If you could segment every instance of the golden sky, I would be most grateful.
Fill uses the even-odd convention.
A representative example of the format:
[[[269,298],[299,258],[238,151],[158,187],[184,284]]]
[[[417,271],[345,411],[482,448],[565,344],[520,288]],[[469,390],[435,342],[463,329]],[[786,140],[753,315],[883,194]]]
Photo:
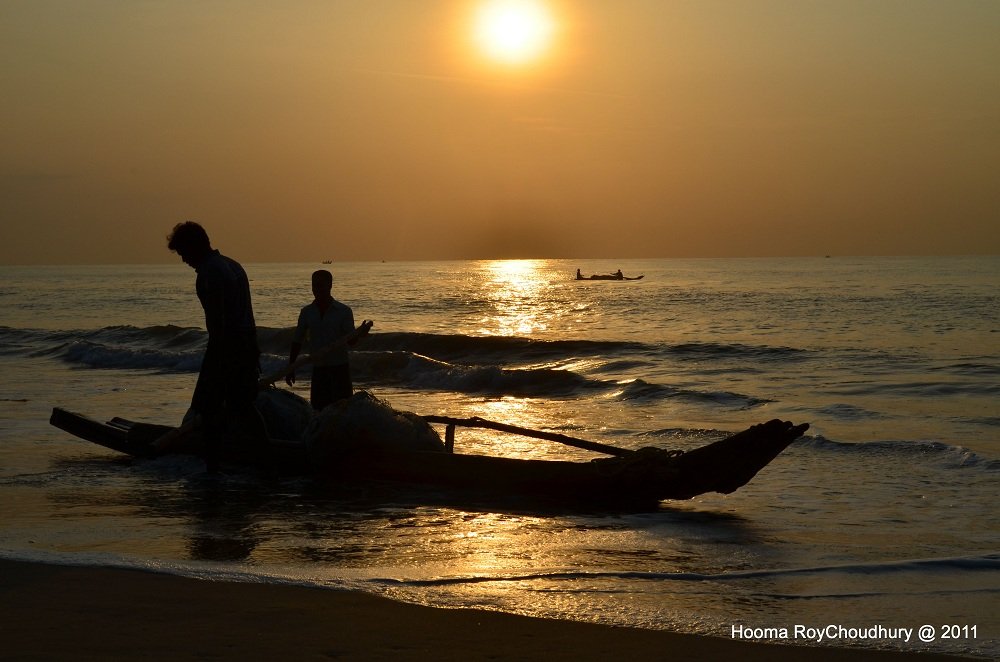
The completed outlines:
[[[1000,2],[986,0],[516,0],[527,18],[470,0],[6,0],[0,6],[0,263],[173,262],[163,238],[177,221],[202,221],[216,246],[241,261],[283,261],[529,257],[630,257],[1000,253]]]

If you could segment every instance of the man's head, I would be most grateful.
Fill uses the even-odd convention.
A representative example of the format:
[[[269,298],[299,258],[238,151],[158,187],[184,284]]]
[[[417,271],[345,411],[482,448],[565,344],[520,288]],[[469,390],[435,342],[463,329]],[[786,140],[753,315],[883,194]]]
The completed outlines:
[[[312,275],[312,289],[313,293],[316,298],[323,298],[329,296],[332,289],[333,279],[331,272],[324,270],[317,270]]]
[[[196,222],[188,221],[176,224],[168,238],[168,248],[172,251],[177,253],[185,263],[192,267],[196,267],[212,250],[211,244],[208,235],[202,226]]]

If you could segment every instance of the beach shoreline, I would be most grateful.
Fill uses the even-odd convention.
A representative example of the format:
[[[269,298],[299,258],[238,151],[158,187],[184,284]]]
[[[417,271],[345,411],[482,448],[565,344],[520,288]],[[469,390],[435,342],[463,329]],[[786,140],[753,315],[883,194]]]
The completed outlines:
[[[98,659],[107,660],[142,658],[147,661],[215,658],[232,659],[462,660],[467,659],[571,660],[619,658],[689,660],[798,660],[807,654],[812,662],[865,661],[886,662],[910,660],[921,662],[976,659],[921,652],[900,652],[847,648],[803,647],[530,617],[483,610],[424,607],[357,592],[284,585],[203,580],[141,570],[56,565],[0,559],[0,631],[6,660]]]

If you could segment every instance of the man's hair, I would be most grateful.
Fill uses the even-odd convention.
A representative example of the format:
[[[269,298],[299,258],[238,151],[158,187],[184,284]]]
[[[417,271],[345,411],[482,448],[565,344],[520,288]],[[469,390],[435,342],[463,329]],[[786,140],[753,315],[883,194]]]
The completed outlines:
[[[172,251],[182,255],[187,255],[211,252],[211,245],[207,233],[201,225],[192,221],[188,221],[176,224],[168,238],[168,248]]]
[[[327,270],[317,270],[312,275],[312,282],[325,286],[325,287],[332,288],[333,281],[333,277],[331,272]]]

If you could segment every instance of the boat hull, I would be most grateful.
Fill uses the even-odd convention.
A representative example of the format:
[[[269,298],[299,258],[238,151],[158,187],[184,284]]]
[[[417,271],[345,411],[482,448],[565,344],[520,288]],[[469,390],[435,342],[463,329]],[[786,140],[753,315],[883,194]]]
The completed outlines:
[[[653,503],[668,499],[688,499],[707,492],[729,493],[744,485],[809,427],[775,420],[751,428],[720,441],[683,453],[652,448],[642,449],[621,457],[603,458],[588,462],[518,459],[469,454],[377,448],[368,448],[319,463],[311,458],[304,443],[273,440],[262,450],[232,449],[225,455],[229,461],[317,476],[324,479],[342,481],[377,481],[507,497],[511,496],[607,505]],[[153,457],[149,443],[173,427],[138,423],[118,418],[105,423],[56,407],[50,419],[51,424],[77,437],[133,457]],[[198,454],[201,450],[196,436],[177,453]]]
[[[632,281],[644,279],[644,274],[636,277],[620,277],[613,275],[592,275],[590,276],[580,276],[575,279],[579,281]]]

